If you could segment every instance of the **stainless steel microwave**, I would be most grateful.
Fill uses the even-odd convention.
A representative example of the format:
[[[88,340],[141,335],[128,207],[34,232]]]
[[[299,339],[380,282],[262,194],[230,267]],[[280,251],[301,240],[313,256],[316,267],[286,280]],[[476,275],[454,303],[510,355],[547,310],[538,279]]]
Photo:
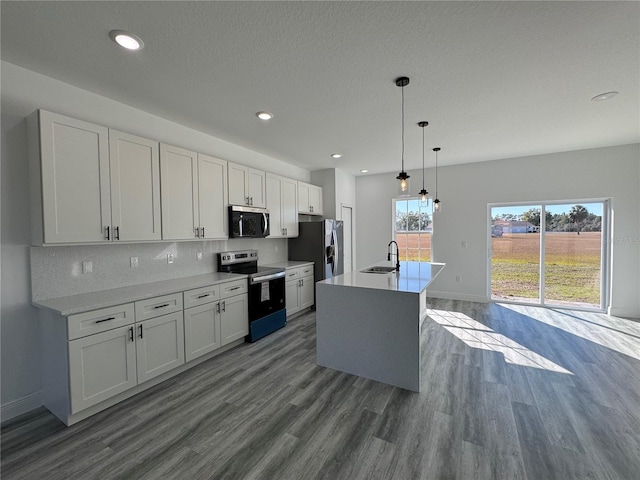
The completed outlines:
[[[269,215],[268,210],[261,208],[238,206],[229,206],[229,238],[260,238],[269,236]]]

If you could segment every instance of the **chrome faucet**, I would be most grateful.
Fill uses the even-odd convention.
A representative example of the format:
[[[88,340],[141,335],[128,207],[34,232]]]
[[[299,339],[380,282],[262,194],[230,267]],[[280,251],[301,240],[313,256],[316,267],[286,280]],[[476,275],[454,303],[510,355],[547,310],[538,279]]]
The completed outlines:
[[[392,256],[391,249],[391,245],[395,243],[396,251],[395,255],[396,257],[396,270],[398,271],[400,270],[399,253],[399,249],[398,245],[396,241],[390,241],[388,245],[388,250],[387,261],[391,261],[391,254]]]

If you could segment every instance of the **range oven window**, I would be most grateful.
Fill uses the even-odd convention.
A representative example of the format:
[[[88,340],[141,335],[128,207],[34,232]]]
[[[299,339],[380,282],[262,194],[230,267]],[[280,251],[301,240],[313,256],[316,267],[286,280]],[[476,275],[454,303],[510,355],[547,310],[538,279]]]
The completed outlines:
[[[262,282],[249,284],[249,321],[251,322],[285,308],[285,277],[278,278]]]

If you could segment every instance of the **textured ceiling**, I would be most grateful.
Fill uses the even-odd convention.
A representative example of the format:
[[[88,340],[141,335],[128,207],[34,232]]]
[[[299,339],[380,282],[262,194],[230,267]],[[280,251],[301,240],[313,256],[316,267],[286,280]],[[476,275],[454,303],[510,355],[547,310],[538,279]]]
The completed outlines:
[[[426,133],[427,165],[433,164],[432,147],[443,147],[438,160],[443,165],[640,142],[640,2],[350,2],[264,2],[159,2],[150,1],[2,2],[1,7],[2,59],[310,170],[337,167],[354,174],[367,167],[371,173],[399,171],[401,156],[401,91],[394,83],[396,76],[410,76],[411,82],[405,89],[405,168],[418,170],[422,164],[422,133],[416,122],[429,121]],[[133,31],[145,41],[145,49],[135,54],[121,50],[108,37],[112,28]],[[590,102],[592,96],[615,89],[621,94],[606,102]],[[263,109],[274,113],[271,122],[259,122],[254,114]],[[345,155],[338,161],[329,157],[334,151]]]

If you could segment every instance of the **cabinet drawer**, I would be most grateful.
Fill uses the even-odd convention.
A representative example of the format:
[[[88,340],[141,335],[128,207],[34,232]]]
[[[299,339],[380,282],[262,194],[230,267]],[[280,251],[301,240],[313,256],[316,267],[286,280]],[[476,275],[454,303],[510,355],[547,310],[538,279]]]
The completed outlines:
[[[286,281],[296,279],[300,277],[300,270],[299,266],[294,268],[287,268],[286,271],[286,278],[285,276]]]
[[[224,283],[219,285],[220,289],[220,297],[221,299],[240,294],[248,292],[248,279],[241,279],[235,281]]]
[[[184,309],[212,302],[218,300],[220,296],[220,289],[219,285],[214,285],[187,291],[184,292]]]
[[[299,268],[300,274],[300,276],[306,276],[313,275],[314,273],[314,265],[307,265],[309,266],[304,266]]]
[[[179,311],[183,309],[183,303],[182,292],[173,294],[157,297],[135,302],[135,316],[136,322],[138,322],[151,318]]]
[[[121,305],[68,316],[67,318],[68,332],[68,339],[71,340],[98,333],[134,323],[134,304],[125,304]]]

